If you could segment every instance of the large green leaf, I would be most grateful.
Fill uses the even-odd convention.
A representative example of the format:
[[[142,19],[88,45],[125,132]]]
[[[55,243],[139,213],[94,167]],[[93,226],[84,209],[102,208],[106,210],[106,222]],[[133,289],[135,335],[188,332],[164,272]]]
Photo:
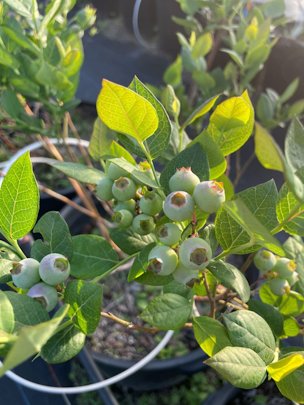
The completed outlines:
[[[304,166],[303,155],[304,157],[304,128],[302,124],[299,119],[294,119],[290,125],[285,140],[285,149],[286,159],[289,164],[295,171],[298,170]]]
[[[176,170],[185,167],[191,167],[191,170],[199,177],[201,181],[205,180],[209,180],[209,168],[207,156],[200,144],[194,144],[181,152],[176,156],[168,163],[164,169],[161,174],[160,180],[161,184],[165,189],[167,191],[169,191],[169,181],[171,177],[175,174]]]
[[[96,185],[104,177],[104,173],[96,169],[79,163],[69,162],[58,162],[56,161],[51,165],[65,174],[69,177],[73,178],[83,183]]]
[[[278,337],[280,337],[283,333],[283,322],[284,318],[283,317],[277,309],[273,306],[260,301],[258,300],[252,299],[248,302],[249,306],[249,309],[264,318],[272,330],[273,334]]]
[[[40,354],[43,359],[47,362],[51,364],[62,363],[67,361],[73,358],[80,352],[83,347],[85,343],[86,335],[73,325],[69,325],[69,326],[53,335],[42,348]]]
[[[304,403],[304,383],[303,385],[304,377],[304,365],[302,367],[293,372],[278,382],[276,384],[281,394],[292,401],[294,401],[297,403]]]
[[[25,326],[20,331],[17,339],[6,357],[0,370],[0,376],[4,375],[6,371],[10,370],[26,360],[40,351],[44,344],[48,341],[55,331],[66,315],[68,310],[68,306],[64,306],[51,320],[32,326]]]
[[[73,249],[72,238],[67,224],[63,217],[59,213],[54,211],[50,211],[42,216],[36,225],[33,231],[36,233],[40,233],[43,237],[43,241],[41,240],[36,240],[33,245],[31,249],[31,257],[32,257],[39,261],[43,259],[42,258],[51,253],[59,253],[65,256],[69,259],[71,259],[73,254]]]
[[[138,252],[142,250],[145,246],[157,241],[154,234],[143,235],[143,236],[135,233],[130,229],[126,230],[122,230],[118,228],[111,230],[111,237],[115,244],[117,244],[123,252],[130,255]]]
[[[162,330],[173,330],[181,328],[187,321],[190,316],[192,309],[192,301],[183,297],[179,295],[170,293],[167,293],[162,295],[155,297],[148,305],[145,309],[140,316],[143,320],[156,327]]]
[[[233,346],[245,347],[251,349],[257,353],[266,364],[269,364],[274,358],[276,346],[274,337],[271,329],[267,322],[260,316],[254,312],[247,310],[239,310],[224,316],[223,318],[228,332],[228,334]]]
[[[207,100],[201,105],[194,110],[192,114],[188,117],[182,126],[184,128],[185,128],[190,125],[196,120],[199,118],[203,117],[205,115],[211,110],[218,99],[219,95],[217,95]]]
[[[255,153],[261,165],[267,169],[277,170],[278,171],[283,172],[284,168],[281,155],[278,150],[278,146],[275,142],[271,135],[269,134],[267,130],[257,123],[256,122],[255,133]]]
[[[71,275],[80,279],[91,279],[106,273],[114,266],[118,263],[118,256],[109,243],[102,237],[95,235],[77,235],[72,238],[73,244],[73,257],[70,263],[71,265]]]
[[[208,268],[216,279],[218,279],[224,286],[237,292],[241,299],[246,303],[250,298],[250,287],[247,280],[243,274],[237,268],[230,264],[220,260],[216,261],[214,260],[209,263]]]
[[[239,149],[249,138],[252,132],[254,123],[254,111],[250,100],[246,91],[241,96],[229,98],[217,106],[210,118],[210,122],[207,130],[209,134],[219,146],[224,154],[227,155]]]
[[[129,152],[116,142],[117,137],[115,133],[108,128],[98,117],[95,121],[92,134],[90,141],[89,148],[89,152],[93,159],[97,161],[101,159],[106,159],[113,158],[117,157],[124,158],[131,163],[134,164],[135,160]]]
[[[100,314],[102,302],[102,289],[101,285],[94,283],[86,282],[82,280],[73,280],[68,284],[64,294],[64,302],[70,305],[69,314],[70,316],[81,331],[87,335],[93,333],[97,327],[100,319]]]
[[[97,111],[100,118],[109,128],[118,132],[131,136],[141,143],[155,133],[158,127],[158,117],[155,109],[150,102],[135,92],[127,88],[104,79],[103,82],[103,86],[97,100]]]
[[[144,184],[150,187],[154,188],[158,188],[158,186],[154,179],[153,179],[147,174],[143,171],[139,170],[136,166],[121,158],[115,158],[110,160],[113,163],[121,168],[125,170],[131,175],[134,180],[141,184]]]
[[[283,358],[278,361],[271,364],[267,366],[267,371],[269,375],[273,380],[277,382],[282,380],[284,378],[289,375],[296,370],[303,366],[304,362],[304,355],[299,353],[293,353]]]
[[[146,142],[150,153],[152,158],[155,158],[162,154],[167,148],[169,143],[172,129],[170,120],[166,111],[163,106],[160,102],[148,88],[135,76],[135,77],[130,85],[130,88],[150,102],[155,109],[157,113],[159,123],[158,127],[153,136],[149,137]]]
[[[212,318],[205,316],[202,316],[193,318],[193,326],[195,337],[197,341],[202,349],[208,356],[212,356],[221,350],[228,346],[232,346],[231,342],[228,335],[225,327],[218,321]]]
[[[21,238],[31,231],[37,219],[39,208],[39,191],[33,172],[29,152],[26,152],[13,164],[4,179],[0,191],[0,230],[9,238],[15,240]]]
[[[222,377],[233,385],[240,388],[249,389],[258,387],[264,380],[266,376],[266,366],[265,364],[258,354],[249,348],[237,347],[226,347],[205,362],[208,365],[217,371]]]

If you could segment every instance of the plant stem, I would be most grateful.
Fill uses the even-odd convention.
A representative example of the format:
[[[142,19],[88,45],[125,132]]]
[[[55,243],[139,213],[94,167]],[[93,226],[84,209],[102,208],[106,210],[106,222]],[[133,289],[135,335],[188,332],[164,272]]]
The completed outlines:
[[[207,294],[210,306],[210,312],[209,316],[213,318],[215,318],[216,309],[215,300],[210,290],[206,275],[205,271],[204,273],[203,271],[203,279],[204,285],[206,289]]]
[[[96,283],[103,279],[103,278],[114,271],[120,267],[124,264],[129,262],[132,258],[136,257],[139,253],[140,252],[135,252],[137,253],[132,254],[120,261],[110,269],[106,271],[106,272],[95,278],[91,281]]]
[[[26,256],[20,247],[17,240],[15,240],[8,238],[9,241],[13,247],[17,254],[21,259],[25,259],[27,258]]]

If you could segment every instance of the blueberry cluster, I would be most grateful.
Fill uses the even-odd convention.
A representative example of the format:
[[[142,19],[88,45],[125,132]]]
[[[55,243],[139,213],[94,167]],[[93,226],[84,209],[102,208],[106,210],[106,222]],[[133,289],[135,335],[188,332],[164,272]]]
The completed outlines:
[[[58,293],[55,287],[66,281],[70,273],[70,265],[68,260],[65,256],[56,253],[52,253],[43,258],[40,263],[36,260],[31,258],[27,258],[15,263],[11,272],[13,282],[17,288],[28,290],[27,295],[37,300],[44,306],[47,311],[50,311],[54,309],[58,301]]]
[[[266,279],[272,292],[276,295],[281,296],[290,291],[292,286],[296,284],[299,279],[298,274],[296,271],[297,266],[295,262],[287,258],[278,257],[269,251],[265,250],[261,250],[254,256],[254,263],[260,272],[260,275]]]
[[[110,162],[106,171],[106,175],[97,186],[96,193],[99,198],[107,201],[114,200],[114,209],[113,219],[119,227],[125,228],[131,227],[134,232],[143,236],[155,232],[159,243],[150,252],[148,259],[148,270],[163,276],[172,274],[175,279],[185,283],[198,276],[199,271],[205,269],[212,257],[212,252],[208,243],[199,237],[194,230],[190,238],[183,241],[182,234],[186,226],[194,220],[196,211],[199,210],[209,214],[216,212],[225,200],[225,193],[222,183],[214,181],[200,181],[199,177],[189,168],[179,168],[169,181],[170,192],[164,199],[157,189],[151,190],[141,185],[137,185],[126,171]]]

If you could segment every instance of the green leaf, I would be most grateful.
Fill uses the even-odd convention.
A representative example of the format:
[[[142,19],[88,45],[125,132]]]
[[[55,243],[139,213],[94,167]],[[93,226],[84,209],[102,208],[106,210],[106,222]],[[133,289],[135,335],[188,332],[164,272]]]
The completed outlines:
[[[288,186],[285,182],[279,192],[278,199],[276,208],[276,212],[279,223],[282,223],[285,219],[289,217],[290,212],[299,204],[298,200],[292,191],[290,191]],[[290,234],[300,236],[304,236],[304,203],[298,210],[290,219],[287,223],[283,225],[283,229]],[[301,179],[304,179],[304,168],[297,173],[301,176]]]
[[[58,332],[50,338],[41,350],[40,355],[47,363],[52,364],[62,363],[67,361],[75,357],[83,348],[85,343],[86,335],[73,325],[69,325],[64,329]]]
[[[163,290],[164,293],[171,293],[183,296],[184,298],[188,298],[189,299],[193,296],[193,292],[191,288],[186,285],[176,281],[177,280],[174,280],[168,283],[169,284],[164,285]]]
[[[104,79],[103,82],[103,87],[97,99],[97,111],[100,118],[109,128],[118,132],[131,136],[141,143],[155,133],[158,127],[158,117],[155,108],[146,99],[129,89],[120,85],[111,82]]]
[[[148,265],[148,257],[151,250],[155,245],[155,243],[151,243],[143,248],[144,249],[140,250],[138,256],[136,256],[128,275],[128,282],[130,282],[134,280],[145,273],[147,265]]]
[[[247,303],[249,304],[249,309],[264,318],[267,323],[270,327],[272,331],[275,336],[280,337],[283,333],[283,323],[284,319],[283,317],[277,309],[271,305],[265,303],[254,299],[249,299],[251,300]]]
[[[54,161],[56,162],[51,165],[65,174],[69,177],[77,180],[83,183],[96,185],[104,177],[104,173],[96,169],[79,163],[67,162],[60,162]]]
[[[266,366],[262,359],[252,350],[248,348],[238,347],[226,347],[205,362],[208,365],[214,369],[226,380],[236,387],[246,389],[250,389],[258,387],[264,380],[266,376]]]
[[[269,365],[268,364],[267,371],[269,375],[274,381],[278,382],[302,366],[303,366],[304,362],[304,358],[303,354],[295,353],[285,357],[278,361]]]
[[[167,285],[173,281],[174,280],[172,275],[165,276],[161,276],[153,273],[151,272],[146,272],[136,278],[136,282],[144,285],[157,286],[163,286]]]
[[[36,55],[39,55],[40,51],[39,47],[27,37],[24,33],[12,28],[8,26],[2,25],[1,30],[12,40],[21,47],[30,51]]]
[[[2,283],[6,283],[10,281],[11,281],[11,274],[10,272],[13,266],[13,262],[11,260],[3,259],[2,259],[0,255],[0,284]]]
[[[293,372],[278,382],[276,384],[279,390],[283,396],[297,403],[304,403],[304,387],[303,383],[304,379],[304,365],[302,367]]]
[[[198,37],[194,45],[191,53],[193,58],[198,59],[198,58],[203,57],[209,53],[212,47],[213,41],[211,33],[207,32]]]
[[[208,268],[211,272],[224,286],[237,292],[243,302],[247,302],[250,298],[250,287],[244,275],[237,268],[230,264],[220,260],[216,261],[214,260],[209,263]]]
[[[182,82],[182,69],[183,71],[182,63],[182,59],[179,55],[176,59],[166,70],[163,77],[165,83],[170,85],[174,88],[178,87]]]
[[[102,286],[95,283],[86,282],[82,280],[74,280],[69,282],[64,293],[64,303],[70,304],[69,315],[78,328],[86,335],[91,334],[96,330],[100,320],[100,314],[102,302]]]
[[[205,115],[211,110],[218,99],[220,95],[217,95],[207,100],[201,105],[194,110],[192,114],[188,117],[182,126],[183,129],[190,125],[196,120],[201,117]]]
[[[102,237],[95,235],[79,235],[72,237],[73,245],[73,256],[70,263],[71,267],[71,275],[80,279],[91,279],[107,273],[110,269],[118,263],[118,256],[109,243]]]
[[[2,291],[0,289],[0,309],[1,307],[0,316],[0,330],[8,333],[12,333],[14,331],[15,319],[14,314],[14,310],[12,305],[6,294]]]
[[[135,165],[135,160],[129,152],[116,142],[117,137],[115,133],[108,128],[98,117],[95,121],[91,138],[89,146],[89,152],[93,159],[97,161],[101,159],[108,159],[118,157],[124,158],[131,163]]]
[[[229,49],[221,49],[221,51],[229,55],[234,62],[240,67],[243,68],[244,64],[243,60],[242,59],[241,55],[239,55],[236,51]]]
[[[232,345],[227,333],[226,328],[218,321],[209,317],[205,316],[201,316],[193,318],[193,324],[194,334],[197,341],[203,351],[210,357],[214,355],[221,350],[228,346]]]
[[[300,332],[300,328],[296,319],[292,317],[289,317],[284,320],[284,335],[290,337],[298,336],[298,335]]]
[[[145,309],[140,316],[143,320],[152,325],[162,330],[175,330],[181,328],[187,321],[191,314],[192,308],[192,301],[176,294],[168,293],[156,297],[151,301]]]
[[[19,63],[17,59],[10,53],[6,50],[0,45],[0,65],[1,65],[14,69],[18,67],[19,65]]]
[[[288,130],[287,135],[285,139],[285,149],[286,159],[289,165],[296,171],[300,169],[300,168],[304,166],[303,158],[304,154],[304,128],[302,124],[299,119],[294,119],[291,123]]]
[[[301,315],[304,311],[304,298],[300,293],[293,291],[290,292],[290,293],[283,296],[281,298],[279,306],[279,310],[281,314],[288,316],[296,316]]]
[[[37,219],[39,208],[39,190],[33,172],[29,152],[26,152],[13,164],[3,180],[0,192],[0,228],[4,235],[11,239],[16,240],[24,236],[31,231]]]
[[[43,257],[51,253],[59,253],[65,256],[69,259],[71,259],[73,254],[73,247],[72,238],[67,224],[63,217],[59,213],[54,211],[50,211],[43,215],[37,223],[33,231],[35,233],[40,233],[43,237],[44,240],[36,240],[33,245],[31,249],[31,257],[35,258],[36,260],[41,261]]]
[[[271,306],[273,306],[278,307],[281,300],[281,297],[278,296],[274,294],[271,290],[269,286],[269,284],[265,283],[260,287],[259,291],[259,295],[263,303],[268,304]]]
[[[242,253],[255,245],[258,245],[266,248],[278,255],[283,256],[285,253],[277,239],[275,239],[264,225],[265,219],[267,217],[263,217],[260,221],[244,203],[241,198],[228,201],[224,204],[221,212],[226,211],[227,215],[223,217],[218,217],[216,221],[216,230],[218,239],[224,250],[230,253]],[[232,218],[246,233],[235,237],[234,235],[236,231],[234,224],[230,222]],[[225,223],[227,227],[225,231]]]
[[[5,3],[11,8],[16,11],[16,13],[28,19],[32,19],[32,6],[34,2],[33,2],[30,0],[4,0],[4,4]]]
[[[160,178],[160,182],[166,191],[169,191],[169,181],[173,174],[175,174],[176,170],[185,167],[191,167],[191,170],[199,177],[201,181],[205,180],[209,180],[209,168],[207,156],[200,144],[194,144],[181,152],[170,161],[166,166],[162,172]]]
[[[17,294],[14,292],[5,292],[5,297],[9,300],[13,310],[14,314],[14,332],[18,332],[22,328],[25,326],[29,326],[38,324],[49,320],[49,316],[48,313],[41,304],[32,298],[26,295],[21,294]]]
[[[150,154],[153,159],[157,157],[163,153],[167,148],[169,143],[172,130],[171,124],[167,113],[163,106],[160,102],[148,88],[135,76],[135,77],[129,87],[138,94],[146,99],[155,109],[157,113],[159,125],[153,136],[152,136],[146,140],[148,148]]]
[[[252,132],[254,123],[254,111],[250,100],[246,91],[241,96],[229,98],[217,106],[210,118],[210,122],[207,129],[208,133],[218,145],[221,149],[225,156],[239,149],[249,138]]]
[[[295,78],[287,87],[284,91],[280,96],[280,101],[282,104],[286,102],[294,95],[297,90],[299,86],[300,81],[299,78]]]
[[[278,150],[278,146],[272,137],[267,130],[257,123],[256,122],[255,133],[255,153],[261,165],[267,169],[277,170],[283,173],[284,167],[281,156]]]
[[[0,370],[0,376],[4,376],[5,372],[12,369],[32,356],[39,352],[44,345],[50,338],[66,315],[68,310],[68,306],[65,306],[50,320],[34,326],[27,326],[21,329],[18,338],[7,355]]]
[[[228,334],[233,346],[243,347],[251,349],[257,353],[266,364],[268,364],[273,361],[276,347],[275,340],[271,329],[267,322],[260,316],[254,312],[247,310],[240,310],[223,316],[224,323],[226,326]]]
[[[140,170],[135,166],[130,163],[124,159],[118,158],[114,158],[116,159],[110,159],[110,161],[119,167],[127,171],[135,181],[153,188],[158,188],[158,186],[154,179],[153,179],[147,174],[143,171]]]
[[[129,255],[131,255],[140,251],[147,245],[152,244],[150,243],[156,242],[156,237],[152,234],[145,235],[143,236],[135,233],[130,229],[126,230],[122,230],[118,228],[110,231],[111,238],[116,245],[120,247],[123,252]]]

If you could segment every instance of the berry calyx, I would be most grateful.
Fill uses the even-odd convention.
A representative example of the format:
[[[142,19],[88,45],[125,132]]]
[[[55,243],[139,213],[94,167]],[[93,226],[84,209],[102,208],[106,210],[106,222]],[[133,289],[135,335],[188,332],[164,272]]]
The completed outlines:
[[[175,245],[180,241],[182,231],[181,230],[176,224],[172,223],[167,223],[165,224],[164,224],[158,229],[157,234],[159,241],[166,245],[170,246]]]
[[[142,212],[142,213],[153,216],[159,213],[162,209],[163,202],[162,198],[155,192],[153,191],[149,191],[144,194],[144,195],[140,200],[139,202],[139,206]]]
[[[148,258],[149,264],[147,270],[163,276],[173,273],[177,266],[178,262],[178,257],[175,251],[169,247],[165,246],[155,246],[150,252]]]
[[[70,265],[68,260],[64,255],[53,253],[46,256],[41,260],[39,269],[39,273],[41,278],[45,283],[53,286],[59,284],[63,283],[69,276],[70,272]]]
[[[101,179],[97,185],[96,189],[96,193],[97,197],[101,199],[101,200],[108,201],[112,199],[113,199],[112,189],[113,183],[113,182],[109,177],[105,177]]]
[[[134,198],[137,190],[137,188],[133,180],[127,177],[121,177],[114,181],[112,188],[112,190],[113,196],[119,201],[126,201]]]
[[[195,174],[192,171],[190,167],[183,167],[179,169],[178,168],[175,174],[171,177],[169,181],[169,185],[170,191],[185,191],[190,194],[192,194],[195,188],[195,187],[200,181],[199,177]]]
[[[176,191],[169,194],[164,202],[163,209],[166,216],[173,221],[183,221],[191,219],[194,211],[194,202],[190,194],[186,192],[182,191]]]
[[[27,295],[33,298],[39,302],[48,312],[52,311],[56,306],[58,302],[58,297],[57,290],[53,287],[42,282],[32,286],[30,290],[28,291]]]
[[[123,228],[128,227],[132,224],[133,220],[133,216],[131,212],[125,209],[120,210],[115,212],[114,213],[112,217],[113,221]]]
[[[152,232],[155,228],[155,223],[153,217],[150,216],[145,214],[141,214],[134,217],[133,221],[132,226],[133,231],[141,235],[146,235]]]
[[[214,181],[205,181],[196,185],[193,195],[195,202],[202,211],[209,213],[213,213],[217,211],[225,200],[225,191],[223,187],[223,183],[218,182]]]
[[[189,238],[184,241],[180,246],[179,253],[180,260],[183,265],[187,268],[195,270],[201,270],[207,267],[212,257],[212,251],[209,244],[204,240],[200,238]]]
[[[261,250],[255,254],[254,259],[254,263],[258,270],[263,274],[267,273],[267,272],[272,270],[276,264],[277,260],[274,254],[269,251],[265,250]]]
[[[28,289],[32,287],[32,286],[40,281],[39,268],[39,262],[36,260],[31,258],[27,258],[15,263],[14,262],[11,272],[12,280],[16,287],[24,289]]]
[[[107,176],[113,181],[117,180],[118,178],[127,176],[128,174],[128,172],[113,163],[110,163],[107,169]]]

